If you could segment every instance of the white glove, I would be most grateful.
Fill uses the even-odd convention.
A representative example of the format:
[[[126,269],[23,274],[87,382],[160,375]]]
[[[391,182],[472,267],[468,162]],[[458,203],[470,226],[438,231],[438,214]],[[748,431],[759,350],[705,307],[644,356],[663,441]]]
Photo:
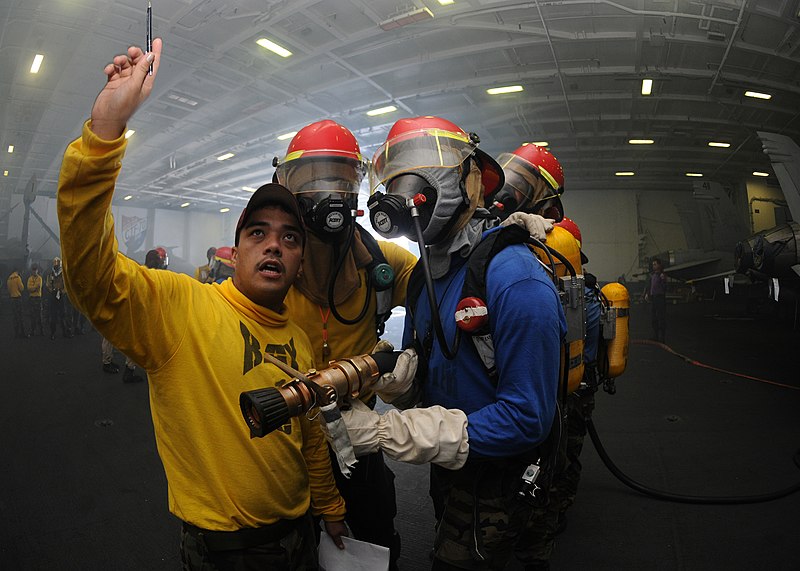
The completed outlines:
[[[515,224],[527,230],[532,237],[542,242],[546,241],[546,234],[552,231],[554,220],[543,217],[539,215],[521,212],[514,212],[501,222],[501,226],[507,226],[511,224]]]
[[[412,387],[418,363],[418,357],[414,348],[409,348],[402,352],[399,356],[393,371],[382,375],[373,383],[372,388],[384,402],[391,403],[399,397],[406,394]],[[389,352],[393,351],[393,347],[388,341],[380,341],[376,346],[372,353],[379,352]]]
[[[356,456],[361,456],[381,450],[388,456],[397,461],[418,464],[430,462],[452,470],[461,468],[467,460],[469,450],[467,428],[467,417],[462,411],[455,409],[446,409],[440,406],[410,409],[405,411],[391,410],[382,415],[370,409],[358,399],[353,399],[350,403],[352,408],[341,412]]]
[[[327,440],[335,454],[340,471],[346,478],[350,478],[351,474],[351,469],[356,465],[357,461],[353,448],[348,435],[347,428],[342,418],[340,410],[335,402],[321,407],[319,417],[322,430],[325,435]]]

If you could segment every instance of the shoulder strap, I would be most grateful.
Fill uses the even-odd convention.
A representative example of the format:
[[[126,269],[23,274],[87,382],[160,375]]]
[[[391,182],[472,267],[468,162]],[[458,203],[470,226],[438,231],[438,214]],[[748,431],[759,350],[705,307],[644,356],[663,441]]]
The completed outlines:
[[[471,297],[479,299],[488,307],[486,287],[488,266],[493,258],[501,251],[511,245],[525,243],[529,237],[528,231],[517,225],[509,225],[491,233],[479,243],[470,255],[464,283],[461,294],[461,300]],[[497,384],[497,372],[495,364],[495,355],[489,319],[486,319],[484,325],[471,332],[472,341],[488,375],[493,383]]]

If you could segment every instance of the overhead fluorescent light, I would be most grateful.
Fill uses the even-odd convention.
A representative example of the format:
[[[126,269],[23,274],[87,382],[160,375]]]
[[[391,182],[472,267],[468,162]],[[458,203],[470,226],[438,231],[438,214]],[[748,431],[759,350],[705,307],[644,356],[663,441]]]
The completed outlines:
[[[242,189],[243,190],[250,192],[254,192],[258,189],[248,186],[243,186]]]
[[[650,95],[652,91],[652,87],[653,81],[652,79],[643,79],[642,81],[641,92],[642,95]]]
[[[536,142],[534,142],[531,144],[541,147],[545,147],[549,146],[549,142],[545,141],[540,141]]]
[[[129,139],[135,132],[135,130],[130,129],[125,132],[124,137],[125,139]]]
[[[292,52],[268,39],[264,38],[261,38],[255,41],[258,45],[282,57],[286,58],[292,55]]]
[[[172,91],[167,94],[167,98],[178,103],[185,105],[189,107],[196,107],[200,102],[173,91]]]
[[[230,208],[226,207],[222,208],[221,208],[219,212],[222,213],[226,213],[230,211]]]
[[[8,170],[4,170],[3,175],[7,177],[9,173],[9,171]]]
[[[630,139],[627,143],[634,145],[646,145],[653,144],[655,140],[649,139]]]
[[[768,100],[772,98],[771,94],[762,93],[753,91],[745,91],[744,95],[748,97],[763,99]]]
[[[731,144],[726,142],[720,142],[710,141],[712,142],[708,142],[708,146],[712,147],[727,148],[731,146]]]
[[[14,147],[13,145],[9,145],[8,148],[8,153],[13,153],[14,151]]]
[[[284,140],[289,139],[293,137],[297,134],[297,131],[287,133],[277,136],[277,140]]]
[[[455,0],[438,0],[439,4],[444,6],[445,5],[450,5],[454,4]]]
[[[123,199],[123,200],[127,201],[133,198],[133,196],[131,195],[126,195]]]
[[[434,15],[431,10],[426,7],[412,9],[399,13],[379,23],[379,27],[385,31],[387,31],[418,22],[433,19]]]
[[[226,153],[217,157],[218,162],[219,161],[223,161],[231,158],[236,155],[234,155],[234,153],[227,152],[229,153]]]
[[[30,73],[35,74],[39,72],[44,56],[41,54],[36,54],[33,61],[30,69]]]
[[[494,95],[511,93],[524,91],[523,86],[519,85],[513,85],[509,86],[491,88],[487,89],[487,93],[490,95]]]
[[[685,176],[690,177],[703,177],[703,174],[701,173],[687,172],[686,171]]]
[[[635,173],[632,171],[618,171],[620,172],[615,172],[615,176],[634,176]]]
[[[181,209],[182,208],[188,207],[190,204],[190,202],[185,202],[180,205]]]
[[[753,170],[752,175],[762,177],[768,177],[770,173],[758,171],[754,171]]]
[[[365,113],[369,116],[376,116],[385,114],[393,112],[397,110],[396,106],[391,105],[371,110]]]

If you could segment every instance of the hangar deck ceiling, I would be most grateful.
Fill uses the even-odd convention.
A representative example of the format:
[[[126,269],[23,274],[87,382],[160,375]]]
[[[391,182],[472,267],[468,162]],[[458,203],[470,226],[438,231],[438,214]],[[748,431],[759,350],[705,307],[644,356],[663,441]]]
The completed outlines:
[[[495,156],[526,141],[546,141],[565,167],[567,191],[618,188],[691,191],[693,172],[723,183],[743,180],[754,171],[772,172],[755,130],[779,132],[798,140],[800,133],[800,26],[798,0],[572,0],[517,2],[482,0],[415,0],[411,5],[392,0],[153,0],[154,31],[166,44],[154,92],[128,126],[133,130],[115,200],[131,195],[129,205],[176,208],[188,201],[192,209],[242,208],[252,189],[272,178],[272,156],[283,155],[289,140],[278,138],[320,118],[332,118],[353,130],[370,157],[399,117],[439,114],[480,135],[482,148]],[[0,0],[0,171],[0,189],[20,195],[35,174],[40,194],[54,196],[63,148],[77,135],[104,80],[102,69],[112,55],[145,40],[146,0]],[[265,37],[293,53],[284,58],[256,44]],[[489,96],[487,88],[521,85],[523,91]],[[29,73],[35,54],[45,55],[39,74]],[[366,111],[394,105],[396,111],[371,117]],[[643,79],[652,79],[652,94],[642,95]],[[745,96],[746,90],[769,94],[770,100]],[[651,139],[652,145],[631,145],[629,139]],[[730,146],[710,147],[713,140]]]

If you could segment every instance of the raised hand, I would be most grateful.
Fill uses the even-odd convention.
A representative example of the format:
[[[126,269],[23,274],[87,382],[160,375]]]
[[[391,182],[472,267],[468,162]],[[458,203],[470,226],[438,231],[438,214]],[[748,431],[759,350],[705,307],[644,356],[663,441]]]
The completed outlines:
[[[101,139],[112,140],[119,138],[123,133],[128,122],[139,106],[149,95],[152,90],[154,80],[157,75],[162,47],[162,39],[156,38],[152,43],[153,51],[147,55],[138,47],[129,47],[126,55],[118,55],[104,69],[107,79],[107,83],[98,95],[92,108],[90,129]],[[153,63],[153,75],[148,75],[149,65]]]

